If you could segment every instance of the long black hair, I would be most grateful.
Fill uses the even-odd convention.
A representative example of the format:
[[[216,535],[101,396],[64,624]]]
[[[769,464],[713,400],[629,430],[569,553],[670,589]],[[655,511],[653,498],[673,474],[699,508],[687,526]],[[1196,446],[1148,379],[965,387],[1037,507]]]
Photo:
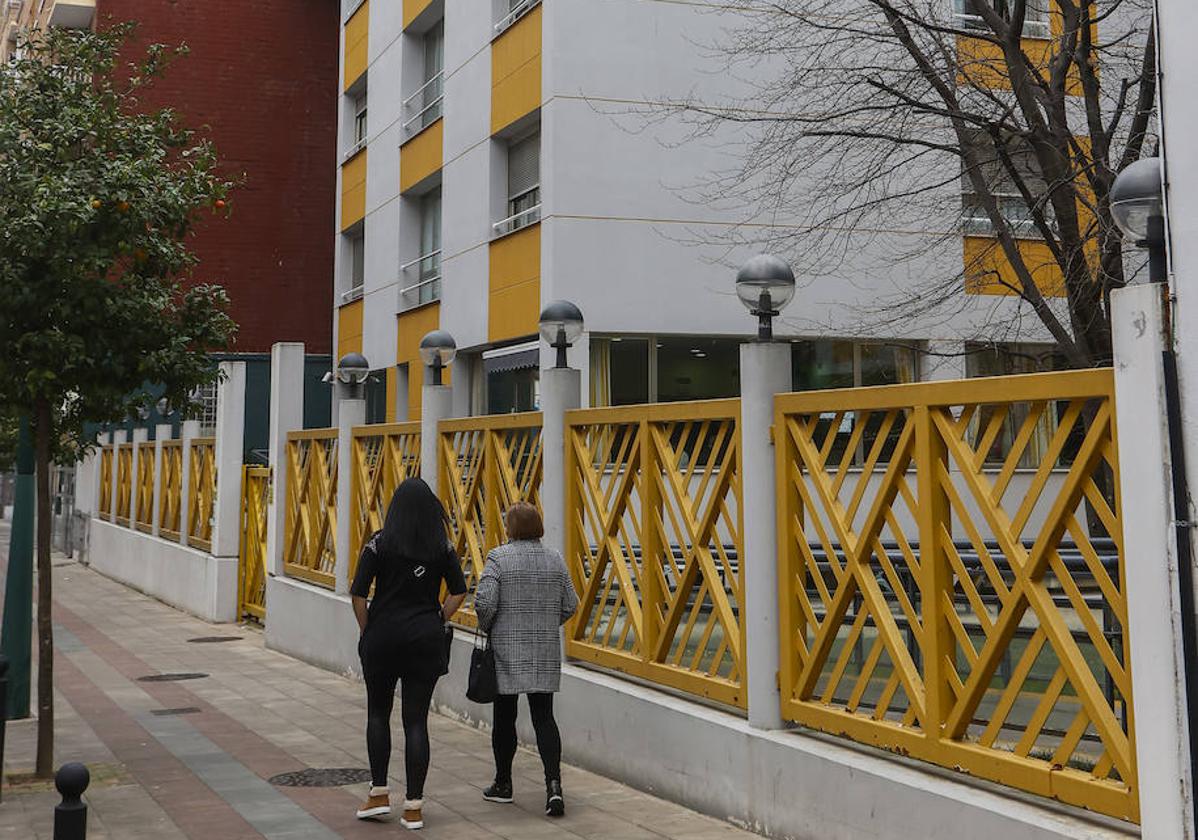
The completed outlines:
[[[431,561],[445,552],[448,544],[448,517],[440,501],[425,481],[419,478],[408,478],[398,486],[390,502],[379,539],[380,554],[387,559],[404,558],[419,562]]]

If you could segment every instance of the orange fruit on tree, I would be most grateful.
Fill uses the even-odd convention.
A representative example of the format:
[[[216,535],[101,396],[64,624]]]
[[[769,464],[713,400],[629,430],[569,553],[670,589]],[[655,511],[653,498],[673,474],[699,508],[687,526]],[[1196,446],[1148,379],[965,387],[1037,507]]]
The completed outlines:
[[[100,199],[93,199],[91,202],[91,207],[94,209],[100,209],[103,203]]]

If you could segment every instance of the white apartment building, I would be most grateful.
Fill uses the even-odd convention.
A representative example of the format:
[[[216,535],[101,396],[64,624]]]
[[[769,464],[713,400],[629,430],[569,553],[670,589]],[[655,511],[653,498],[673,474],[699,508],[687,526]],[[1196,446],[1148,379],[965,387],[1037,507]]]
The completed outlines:
[[[584,373],[584,400],[596,406],[738,395],[738,343],[756,327],[732,291],[735,268],[752,252],[722,247],[719,232],[746,220],[716,203],[699,203],[685,187],[729,163],[729,136],[683,142],[683,126],[640,116],[660,102],[705,91],[735,92],[736,78],[718,74],[697,44],[718,37],[730,12],[712,3],[616,0],[344,0],[335,331],[338,356],[359,349],[378,373],[367,403],[370,422],[418,417],[422,376],[416,347],[424,334],[437,327],[453,334],[460,351],[450,373],[457,415],[522,411],[536,407],[538,370],[550,351],[536,341],[538,313],[552,299],[569,299],[583,310],[587,332],[571,352],[571,364]],[[857,309],[916,274],[962,266],[961,222],[956,215],[920,227],[864,237],[835,276],[799,277],[799,289],[776,331],[795,340],[795,388],[876,384],[1001,371],[1020,362],[985,356],[952,356],[968,340],[987,338],[980,324],[1016,301],[987,300],[984,319],[965,309],[952,320],[906,321],[863,341]],[[920,259],[891,268],[887,249],[911,247],[929,241]],[[929,347],[950,353],[923,355],[906,348]]]

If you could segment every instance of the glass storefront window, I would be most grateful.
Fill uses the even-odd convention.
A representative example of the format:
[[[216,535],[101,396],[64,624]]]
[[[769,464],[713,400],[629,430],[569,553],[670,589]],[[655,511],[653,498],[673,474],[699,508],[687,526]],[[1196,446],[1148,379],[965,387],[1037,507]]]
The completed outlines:
[[[740,391],[739,368],[739,339],[663,336],[657,339],[657,401],[664,402],[721,398],[738,396]]]
[[[916,381],[918,372],[915,352],[909,349],[878,343],[843,340],[813,340],[794,343],[792,350],[792,383],[796,391],[902,384]],[[872,412],[866,421],[866,427],[854,452],[850,453],[853,465],[860,466],[865,463],[875,444],[885,422],[885,412]],[[828,463],[833,466],[841,465],[858,419],[856,413],[850,412],[840,417]],[[887,463],[903,427],[901,423],[894,423],[890,427],[878,464]],[[836,414],[830,411],[817,428],[817,436],[821,439],[836,419]]]
[[[966,344],[966,374],[968,378],[1016,375],[1065,369],[1067,365],[1062,355],[1051,346],[1020,344],[992,345]],[[970,426],[969,438],[975,446],[997,411],[1006,410],[1001,430],[985,455],[986,464],[997,465],[1005,462],[1015,440],[1033,408],[1030,403],[1018,403],[1008,406],[981,406]],[[1068,406],[1068,401],[1049,403],[1042,413],[1020,458],[1018,467],[1031,469],[1039,466]],[[1079,423],[1071,430],[1057,467],[1071,464],[1084,435],[1084,427]]]
[[[539,410],[539,370],[535,367],[511,370],[493,371],[487,374],[487,414],[503,414]]]
[[[386,370],[376,370],[371,372],[370,377],[366,380],[365,392],[366,424],[372,424],[385,423],[387,419],[387,401]]]

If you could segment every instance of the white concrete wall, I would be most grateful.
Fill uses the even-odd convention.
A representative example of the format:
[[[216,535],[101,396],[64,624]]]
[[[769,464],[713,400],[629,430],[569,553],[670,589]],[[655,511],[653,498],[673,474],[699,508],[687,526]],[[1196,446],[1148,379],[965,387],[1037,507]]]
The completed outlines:
[[[93,518],[90,522],[88,557],[92,569],[193,615],[211,622],[231,622],[237,619],[238,557],[215,558],[205,552]]]
[[[333,671],[360,675],[361,670],[357,652],[358,630],[349,597],[336,595],[330,591],[287,577],[271,575],[267,580],[266,600],[268,612],[265,624],[265,639],[267,647]]]
[[[993,785],[969,781],[948,772],[824,736],[793,731],[769,732],[752,729],[741,716],[713,709],[605,674],[567,663],[556,705],[565,761],[773,837],[812,840],[1001,840],[1126,839],[1140,836],[1134,826],[1079,815]],[[267,646],[340,673],[360,674],[356,646],[358,635],[348,598],[293,580],[273,576],[268,583]],[[475,725],[490,726],[490,709],[466,700],[464,696],[473,635],[459,630],[452,651],[450,673],[439,682],[433,702],[439,712]],[[517,729],[524,744],[536,743],[524,708]]]

